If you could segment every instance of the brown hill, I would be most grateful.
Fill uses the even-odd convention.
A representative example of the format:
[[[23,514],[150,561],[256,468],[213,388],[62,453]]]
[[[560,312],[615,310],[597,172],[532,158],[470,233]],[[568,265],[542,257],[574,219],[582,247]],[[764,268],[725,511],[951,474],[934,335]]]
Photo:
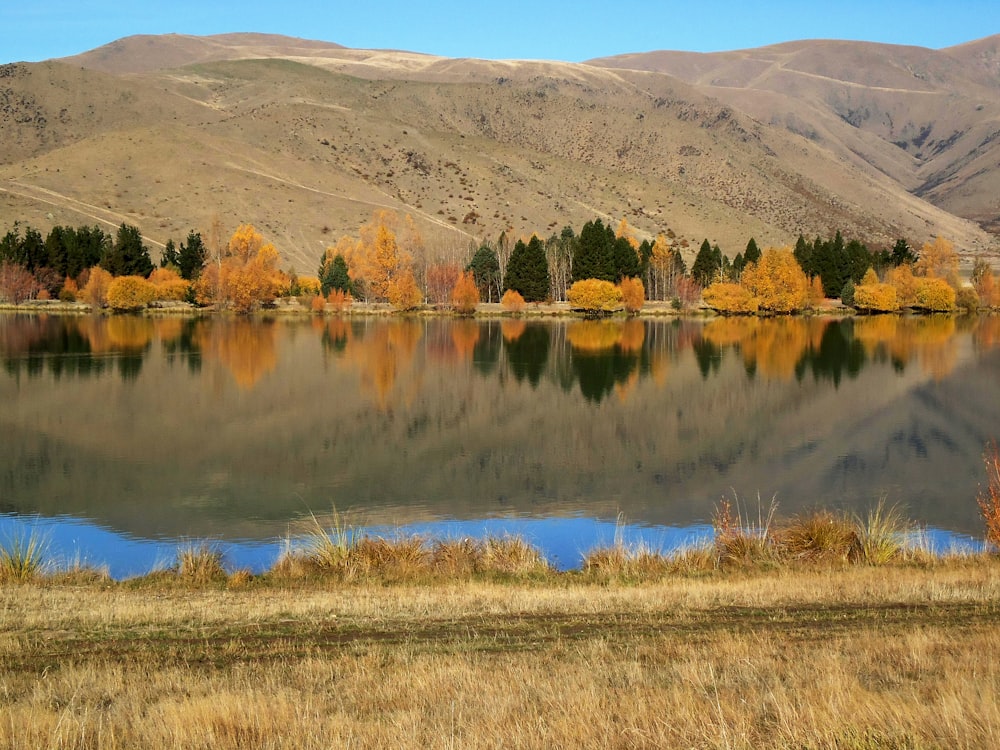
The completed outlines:
[[[597,215],[616,223],[623,215],[646,236],[667,229],[692,246],[707,236],[735,256],[751,235],[764,244],[792,242],[798,234],[827,234],[836,229],[886,245],[901,235],[918,244],[936,233],[950,237],[967,253],[992,247],[996,240],[977,226],[915,196],[922,183],[906,178],[920,159],[873,132],[821,114],[823,108],[804,97],[799,109],[825,128],[807,138],[745,107],[708,97],[696,86],[662,73],[554,62],[455,60],[405,52],[352,50],[331,44],[261,35],[202,37],[132,37],[65,61],[0,68],[0,226],[19,220],[43,229],[54,224],[133,222],[153,244],[182,239],[190,228],[205,230],[215,214],[229,227],[251,221],[278,245],[289,266],[311,273],[321,252],[342,233],[353,233],[378,207],[414,215],[433,255],[461,256],[472,241],[510,228],[517,235],[577,226]],[[988,90],[989,46],[954,50],[953,66],[977,69],[978,90]],[[846,134],[853,134],[855,149],[830,147]],[[791,103],[790,93],[765,92],[778,102]]]
[[[652,71],[675,76],[697,86],[699,90],[766,122],[810,139],[843,159],[874,168],[934,204],[995,231],[1000,228],[1000,70],[1000,36],[995,36],[945,50],[840,41],[795,42],[757,49],[713,54],[654,52],[594,60],[590,63],[605,68]]]

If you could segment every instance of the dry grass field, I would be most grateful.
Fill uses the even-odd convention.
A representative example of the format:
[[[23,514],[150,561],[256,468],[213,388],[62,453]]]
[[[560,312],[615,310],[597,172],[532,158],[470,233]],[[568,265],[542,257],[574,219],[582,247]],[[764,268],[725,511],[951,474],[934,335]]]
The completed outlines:
[[[1000,560],[978,557],[921,565],[821,567],[675,576],[634,584],[583,576],[493,581],[472,579],[431,584],[272,582],[242,578],[206,585],[151,578],[127,583],[53,581],[0,586],[0,746],[79,748],[561,747],[850,748],[992,748],[1000,739]]]

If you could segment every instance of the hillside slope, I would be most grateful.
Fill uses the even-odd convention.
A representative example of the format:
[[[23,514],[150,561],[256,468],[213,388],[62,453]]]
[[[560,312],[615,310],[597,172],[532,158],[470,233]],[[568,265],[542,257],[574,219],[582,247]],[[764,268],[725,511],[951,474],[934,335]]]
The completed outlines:
[[[289,266],[311,273],[322,250],[343,233],[352,233],[379,207],[413,215],[432,254],[460,258],[470,242],[508,230],[518,236],[535,231],[544,234],[600,216],[610,222],[625,216],[646,237],[669,229],[692,250],[706,236],[734,256],[752,235],[764,244],[793,242],[797,234],[829,234],[837,228],[878,245],[903,236],[917,244],[936,234],[947,235],[967,254],[993,247],[996,239],[973,224],[921,199],[902,168],[874,169],[870,162],[829,148],[829,139],[804,137],[701,92],[700,88],[663,73],[554,62],[455,60],[404,52],[351,50],[331,44],[270,36],[237,34],[214,37],[133,37],[65,61],[3,66],[0,94],[0,223],[8,227],[17,220],[43,229],[57,223],[136,223],[154,246],[207,227],[215,215],[231,230],[240,221],[252,222],[277,244]]]

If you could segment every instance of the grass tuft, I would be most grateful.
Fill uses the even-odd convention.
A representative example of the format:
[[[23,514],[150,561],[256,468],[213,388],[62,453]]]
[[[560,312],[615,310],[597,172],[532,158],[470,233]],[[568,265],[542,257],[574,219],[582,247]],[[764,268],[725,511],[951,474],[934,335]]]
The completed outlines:
[[[740,510],[738,497],[735,498],[735,513],[732,503],[723,497],[713,516],[713,526],[715,533],[715,547],[720,566],[754,567],[759,566],[770,566],[780,561],[780,550],[772,535],[772,525],[778,504],[773,497],[765,513],[758,495],[758,509],[756,522]]]
[[[45,554],[47,546],[47,542],[41,533],[34,531],[26,534],[22,531],[18,531],[12,534],[0,549],[0,583],[19,582],[28,582],[33,580],[41,574],[45,565]]]
[[[813,562],[828,562],[847,563],[856,552],[859,545],[859,538],[855,525],[849,518],[824,510],[818,510],[808,515],[795,517],[780,529],[778,536],[783,554],[792,561]]]
[[[858,517],[855,522],[858,539],[858,543],[853,560],[862,564],[873,565],[884,565],[901,557],[904,550],[907,536],[910,526],[897,505],[886,508],[885,498],[881,498],[875,507],[870,509],[865,518]]]
[[[185,545],[179,548],[177,554],[176,571],[179,578],[192,583],[203,584],[213,581],[226,579],[227,575],[223,563],[223,553],[216,545],[208,542],[201,542]]]

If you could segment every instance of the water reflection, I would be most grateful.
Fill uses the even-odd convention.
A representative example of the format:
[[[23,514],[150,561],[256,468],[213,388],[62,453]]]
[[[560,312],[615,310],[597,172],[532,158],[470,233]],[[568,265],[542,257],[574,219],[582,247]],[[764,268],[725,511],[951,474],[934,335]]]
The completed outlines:
[[[308,320],[18,316],[0,316],[0,503],[3,511],[92,519],[108,528],[150,538],[181,536],[265,539],[286,534],[291,519],[332,506],[360,514],[366,524],[407,524],[436,519],[615,517],[620,511],[640,525],[685,526],[705,521],[722,494],[777,496],[784,514],[819,505],[863,510],[883,494],[922,522],[973,534],[980,526],[974,500],[982,472],[981,451],[1000,425],[1000,318],[757,319],[584,321],[312,318]]]

